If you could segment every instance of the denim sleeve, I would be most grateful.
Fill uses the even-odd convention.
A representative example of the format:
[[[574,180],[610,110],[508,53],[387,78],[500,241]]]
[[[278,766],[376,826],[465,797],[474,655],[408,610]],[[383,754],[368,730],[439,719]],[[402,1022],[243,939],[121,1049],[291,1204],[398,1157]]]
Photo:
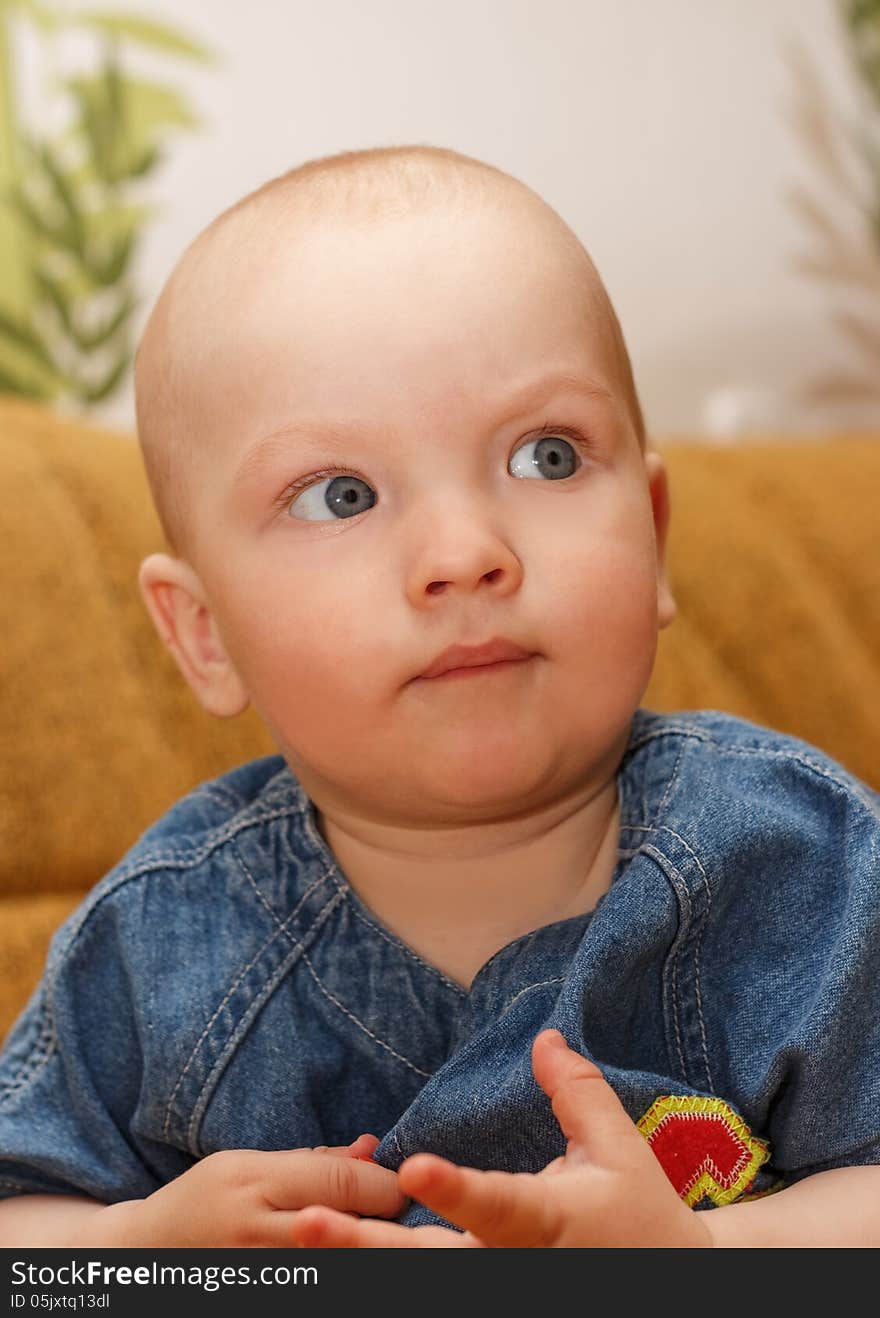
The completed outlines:
[[[822,817],[811,820],[822,842],[815,851],[818,873],[800,872],[801,884],[792,899],[805,945],[799,1006],[789,1017],[776,1059],[778,1087],[770,1118],[771,1149],[788,1182],[836,1167],[880,1164],[880,796],[838,772],[830,784]]]
[[[29,1193],[85,1194],[106,1203],[147,1196],[168,1179],[168,1168],[158,1177],[147,1145],[137,1137],[137,1113],[144,1069],[139,1037],[144,1027],[144,1014],[135,1012],[129,968],[118,937],[118,903],[93,894],[67,921],[53,938],[42,981],[11,1032],[0,1058],[0,1197]]]

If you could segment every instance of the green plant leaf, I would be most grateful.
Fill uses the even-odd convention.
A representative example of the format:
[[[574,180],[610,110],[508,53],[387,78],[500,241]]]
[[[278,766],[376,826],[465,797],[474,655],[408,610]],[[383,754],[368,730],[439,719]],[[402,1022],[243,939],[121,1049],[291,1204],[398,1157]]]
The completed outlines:
[[[76,11],[71,0],[0,0],[0,24],[6,11],[16,10],[48,32],[69,28],[92,30],[98,49],[91,74],[54,80],[75,102],[64,128],[50,139],[30,143],[22,181],[0,201],[11,207],[22,240],[28,239],[27,273],[33,318],[0,304],[0,388],[43,400],[69,394],[94,405],[115,391],[132,363],[131,318],[140,302],[127,274],[145,220],[159,211],[159,207],[124,204],[127,183],[146,178],[162,159],[164,140],[173,130],[198,128],[200,121],[176,87],[129,76],[119,63],[119,48],[134,45],[208,64],[219,62],[215,53],[182,31],[144,14],[116,14],[88,8]],[[102,321],[93,323],[99,307]]]
[[[13,315],[0,310],[0,338],[12,345],[17,352],[22,353],[41,367],[49,370],[54,376],[56,367],[41,338]]]
[[[53,305],[65,331],[72,336],[74,332],[73,319],[73,304],[64,285],[56,281],[43,271],[38,269],[33,271],[33,280],[42,295]]]
[[[37,237],[48,240],[50,244],[63,247],[71,252],[78,253],[79,243],[76,235],[71,232],[69,225],[57,226],[48,221],[22,192],[16,189],[8,195],[8,202],[16,210],[32,233]]]
[[[90,156],[95,172],[102,182],[107,182],[112,166],[110,158],[110,143],[107,139],[107,121],[98,98],[101,93],[101,82],[97,79],[67,79],[66,84],[67,88],[78,102],[80,115],[80,128],[88,144]]]
[[[32,353],[13,339],[7,338],[0,327],[0,364],[4,370],[25,383],[30,381],[35,389],[44,389],[50,392],[56,392],[62,377],[60,371],[40,353]]]
[[[140,157],[133,158],[129,163],[128,174],[129,178],[140,178],[145,176],[153,170],[161,160],[162,153],[156,145],[146,146]]]
[[[191,59],[208,64],[217,64],[218,56],[206,47],[181,32],[150,18],[129,14],[114,15],[104,12],[87,10],[78,12],[75,17],[76,24],[89,26],[115,37],[127,39],[166,53]]]
[[[12,7],[20,10],[43,31],[53,32],[69,23],[71,19],[67,15],[57,12],[36,0],[12,0]]]
[[[157,208],[144,204],[135,204],[127,205],[114,200],[88,213],[85,219],[89,240],[101,243],[115,242],[128,235],[142,230],[146,219],[157,213]],[[94,183],[94,175],[84,168],[78,178],[78,187]]]
[[[111,318],[94,331],[86,332],[71,325],[71,336],[75,341],[80,349],[85,352],[92,351],[106,344],[119,330],[128,319],[137,305],[137,299],[129,294]]]
[[[37,149],[36,156],[42,166],[44,174],[48,179],[55,197],[67,217],[65,228],[71,240],[77,242],[81,241],[82,225],[82,215],[74,193],[64,172],[55,158],[51,146],[44,144]]]
[[[89,352],[106,344],[129,318],[138,305],[138,300],[132,292],[127,292],[116,311],[94,330],[85,331],[77,322],[76,308],[87,300],[88,292],[77,297],[65,284],[55,280],[44,271],[34,271],[34,280],[44,297],[54,308],[65,334],[83,352]]]
[[[854,28],[867,24],[875,23],[880,24],[880,0],[843,0],[843,6],[845,18]]]
[[[114,120],[109,110],[106,80],[98,77],[76,77],[64,80],[64,85],[75,97],[80,107],[81,127],[89,143],[96,171],[104,182],[115,182],[126,177],[140,177],[154,167],[159,159],[156,140],[169,127],[189,129],[199,128],[201,121],[193,114],[182,95],[174,87],[124,77],[125,124],[117,145],[113,143]]]
[[[109,115],[109,125],[114,138],[123,136],[126,110],[123,80],[121,76],[114,46],[112,42],[107,47],[103,72],[106,108]]]
[[[47,401],[56,395],[56,390],[34,379],[17,375],[14,371],[7,369],[0,365],[0,393],[8,393],[38,400]]]
[[[72,257],[64,260],[64,270],[58,270],[52,266],[37,266],[41,279],[48,279],[55,287],[66,304],[70,317],[74,316],[76,308],[96,294],[96,281],[83,266],[80,259]],[[50,254],[57,259],[57,250]],[[45,288],[40,291],[51,297]]]
[[[102,401],[114,390],[121,381],[128,368],[131,358],[130,354],[127,349],[116,362],[104,379],[97,386],[81,386],[81,396],[88,402],[93,404]]]
[[[136,234],[130,232],[113,245],[113,249],[108,257],[103,261],[96,261],[88,256],[84,261],[85,267],[98,284],[107,287],[111,286],[117,282],[126,270],[131,256],[136,238]]]

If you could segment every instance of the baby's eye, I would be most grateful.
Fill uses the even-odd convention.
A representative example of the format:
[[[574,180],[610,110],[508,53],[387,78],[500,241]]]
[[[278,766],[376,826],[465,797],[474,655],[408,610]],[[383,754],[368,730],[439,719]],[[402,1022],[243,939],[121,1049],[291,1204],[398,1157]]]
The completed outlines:
[[[510,461],[509,468],[515,475],[533,479],[536,474],[551,480],[559,480],[570,476],[580,467],[580,459],[572,443],[561,435],[553,434],[530,440],[517,449]]]
[[[365,481],[351,473],[329,474],[323,479],[314,481],[292,497],[285,496],[284,501],[288,514],[295,519],[315,522],[350,518],[368,510],[376,503],[376,495]],[[552,433],[529,440],[515,452],[509,463],[509,470],[518,477],[558,480],[570,477],[581,466],[581,460],[573,443],[560,434]]]
[[[367,510],[375,504],[376,496],[367,484],[358,477],[348,474],[335,476],[315,482],[291,500],[288,506],[289,515],[297,519],[311,521],[325,521],[348,518]]]

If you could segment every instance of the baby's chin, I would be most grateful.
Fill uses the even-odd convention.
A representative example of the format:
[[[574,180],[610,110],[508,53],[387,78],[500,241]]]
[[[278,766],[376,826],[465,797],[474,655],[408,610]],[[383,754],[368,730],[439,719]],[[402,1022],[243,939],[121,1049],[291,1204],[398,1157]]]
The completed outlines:
[[[437,755],[412,767],[405,780],[397,783],[397,809],[422,827],[444,827],[504,821],[543,809],[566,796],[573,788],[577,775],[562,773],[559,758],[524,754],[497,756],[484,749],[468,755],[458,754]],[[386,778],[386,800],[393,789]]]

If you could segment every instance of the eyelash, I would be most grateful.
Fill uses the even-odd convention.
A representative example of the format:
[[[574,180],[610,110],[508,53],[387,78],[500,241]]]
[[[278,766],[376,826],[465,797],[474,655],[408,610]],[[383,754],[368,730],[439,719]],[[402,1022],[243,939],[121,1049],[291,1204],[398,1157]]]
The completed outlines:
[[[282,510],[288,508],[297,494],[329,477],[345,475],[351,475],[363,480],[362,476],[351,468],[334,465],[329,465],[305,477],[300,478],[287,486],[274,502],[273,507]],[[576,447],[588,456],[595,453],[595,445],[578,431],[568,426],[553,425],[548,423],[539,427],[537,431],[529,434],[524,443],[533,442],[549,436],[560,436],[572,441]]]

